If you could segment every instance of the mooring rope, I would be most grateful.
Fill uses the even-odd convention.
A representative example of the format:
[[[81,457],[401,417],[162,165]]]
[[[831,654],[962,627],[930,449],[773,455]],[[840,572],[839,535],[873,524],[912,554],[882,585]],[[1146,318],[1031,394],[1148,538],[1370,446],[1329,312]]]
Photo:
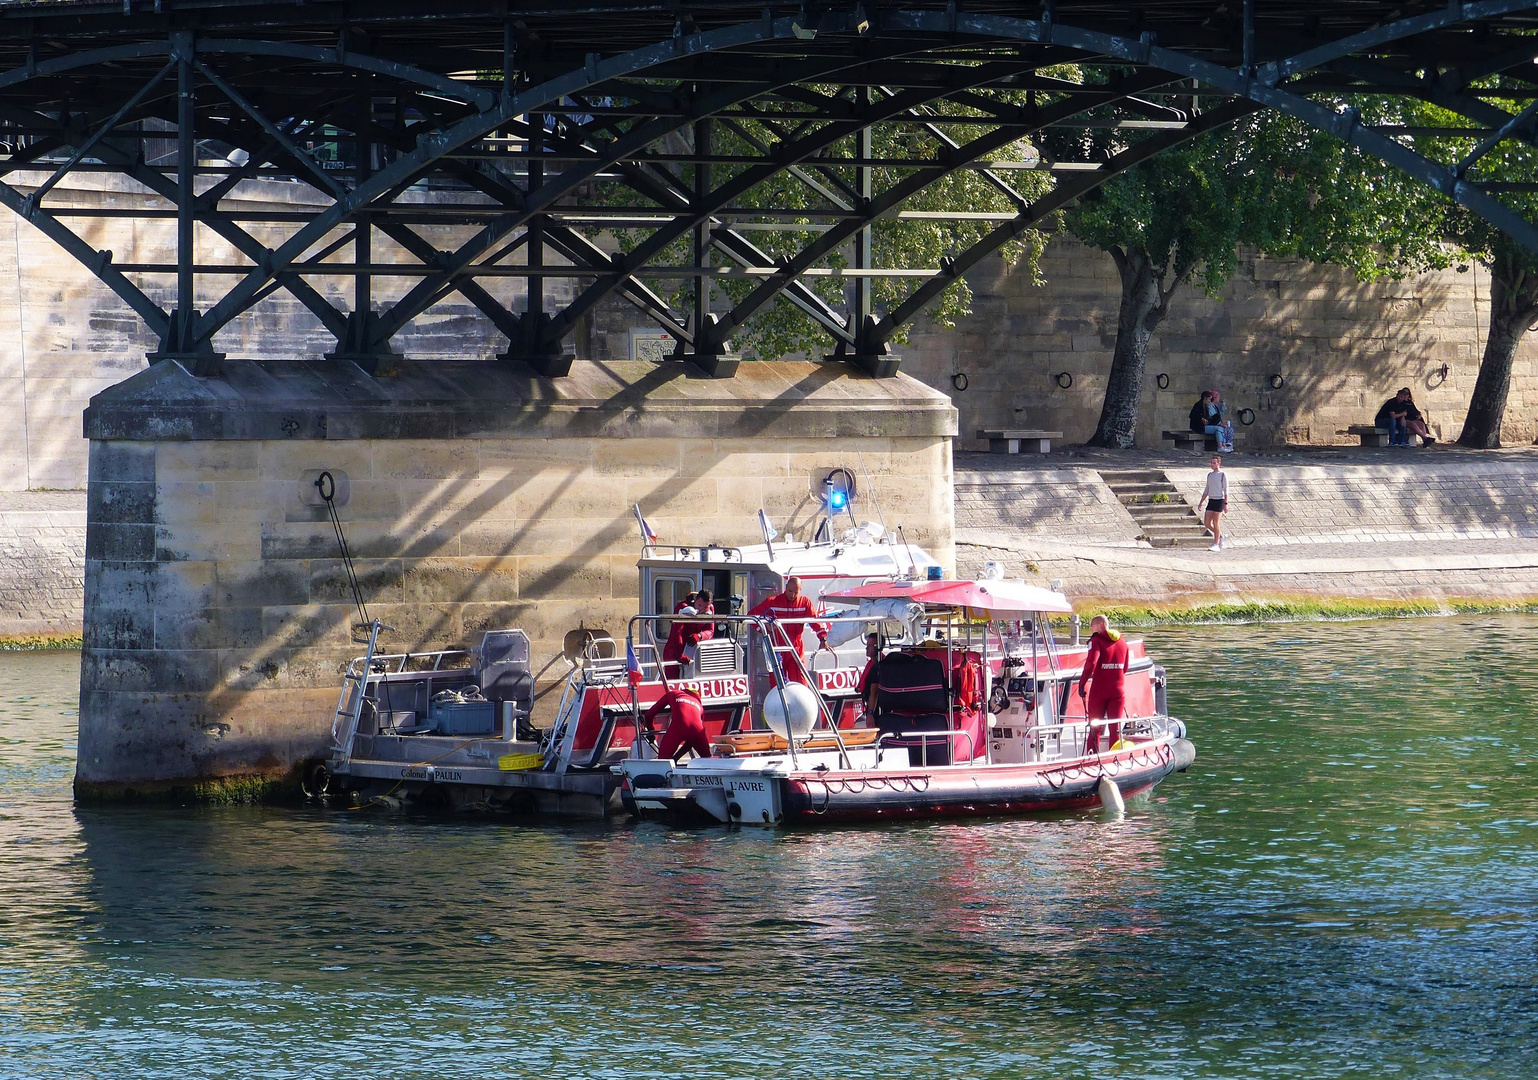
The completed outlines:
[[[322,471],[313,483],[328,511],[328,515],[338,543],[344,568],[353,598],[364,624],[372,622],[362,596],[353,556],[340,521],[335,502],[336,486],[334,476],[328,471]]]

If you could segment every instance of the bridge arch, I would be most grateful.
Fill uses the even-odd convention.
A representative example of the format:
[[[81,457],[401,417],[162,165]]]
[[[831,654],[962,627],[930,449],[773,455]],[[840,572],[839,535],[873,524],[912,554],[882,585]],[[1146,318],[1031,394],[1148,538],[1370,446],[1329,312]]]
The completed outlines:
[[[1435,188],[1538,254],[1538,226],[1467,175],[1471,165],[1505,139],[1535,140],[1531,108],[1514,114],[1471,94],[1415,52],[1465,28],[1484,27],[1485,39],[1460,53],[1466,70],[1491,74],[1533,67],[1538,39],[1515,32],[1538,0],[1456,3],[1381,19],[1331,39],[1293,44],[1278,31],[1280,6],[1249,0],[1237,35],[1149,29],[1133,35],[1092,6],[1062,2],[1021,18],[1013,4],[794,9],[737,22],[684,7],[670,36],[628,48],[584,53],[573,67],[575,43],[542,59],[540,34],[471,2],[463,10],[472,68],[451,67],[441,50],[411,63],[398,31],[324,15],[287,35],[254,36],[258,24],[191,28],[169,1],[163,21],[78,21],[58,55],[40,56],[35,24],[21,60],[0,73],[0,120],[27,134],[0,169],[50,172],[32,191],[0,182],[0,201],[38,227],[117,293],[162,341],[155,358],[179,358],[203,373],[217,370],[214,335],[279,288],[294,294],[337,339],[337,354],[374,369],[402,327],[453,292],[463,294],[510,339],[508,355],[550,375],[563,371],[561,342],[592,307],[616,293],[669,331],[697,364],[723,374],[728,338],[768,303],[792,302],[828,331],[837,353],[884,374],[891,337],[978,262],[1053,212],[1151,155],[1261,108],[1276,109],[1333,134]],[[1091,171],[1068,176],[1036,199],[1015,198],[1017,212],[944,262],[884,313],[872,309],[869,284],[878,268],[855,261],[855,299],[841,312],[805,285],[804,275],[845,244],[869,251],[870,228],[930,186],[1053,123],[1081,122],[1088,112],[1146,119],[1155,129]],[[926,104],[1043,84],[1042,69],[1073,60],[1128,69],[1117,81],[1038,109],[998,109],[987,132],[962,144],[949,139],[887,192],[869,191],[870,163],[818,237],[793,256],[773,261],[719,216],[754,185],[784,174],[828,170],[827,150],[884,122],[923,124]],[[176,265],[119,264],[45,203],[50,188],[87,161],[115,171],[175,205],[179,233]],[[657,141],[754,107],[817,97],[826,113],[781,112],[785,135],[720,184],[691,187],[655,168]],[[1481,125],[1481,148],[1455,167],[1437,163],[1388,133],[1312,100],[1305,77],[1328,71],[1341,92],[1408,94],[1433,101]],[[697,263],[713,247],[759,277],[753,289],[726,312],[681,312],[643,280],[659,254],[692,235]],[[581,185],[608,174],[657,206],[658,227],[627,253],[603,251],[552,215]],[[243,181],[265,173],[292,176],[327,201],[276,243],[262,240],[218,204]],[[445,177],[486,204],[471,237],[446,250],[425,239],[400,211],[400,195],[433,176]],[[195,311],[197,229],[209,229],[236,249],[246,262],[213,269],[235,279],[206,312]],[[375,311],[374,279],[403,272],[372,261],[372,237],[377,231],[419,261],[419,274],[402,295]],[[543,309],[546,251],[564,258],[581,284],[562,311]],[[329,170],[300,143],[328,129],[357,145],[351,169]],[[1181,79],[1227,100],[1194,116],[1151,99]],[[144,160],[147,121],[169,122],[178,142],[176,175]],[[919,85],[848,97],[810,94],[806,88],[851,80],[867,87],[908,66]],[[524,150],[521,172],[470,152],[499,132],[517,132]],[[522,265],[529,306],[512,312],[478,280],[518,274]],[[197,162],[200,137],[247,155],[211,174]],[[316,275],[355,279],[350,310],[310,283]],[[316,99],[306,115],[272,72],[308,82]],[[175,276],[174,307],[161,307],[142,283]],[[604,101],[633,103],[620,122],[597,122]],[[336,44],[316,45],[314,27],[335,18]],[[500,31],[500,56],[485,47],[487,26]],[[379,103],[394,100],[396,122],[379,120]],[[695,147],[695,172],[707,172],[710,155]],[[0,19],[0,59],[11,25]],[[351,244],[352,264],[331,259]]]

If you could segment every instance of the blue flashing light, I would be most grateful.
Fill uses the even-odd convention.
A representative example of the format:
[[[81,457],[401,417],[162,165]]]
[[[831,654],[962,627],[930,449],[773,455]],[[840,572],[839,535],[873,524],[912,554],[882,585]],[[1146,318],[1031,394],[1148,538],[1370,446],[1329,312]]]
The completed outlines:
[[[833,488],[830,492],[828,502],[829,508],[835,511],[842,510],[847,506],[848,500],[848,492],[838,488]]]

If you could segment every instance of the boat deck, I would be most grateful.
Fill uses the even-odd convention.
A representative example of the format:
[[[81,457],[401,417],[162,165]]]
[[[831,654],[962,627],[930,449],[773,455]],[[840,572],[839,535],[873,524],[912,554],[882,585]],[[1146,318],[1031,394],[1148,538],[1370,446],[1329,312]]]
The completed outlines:
[[[536,742],[490,738],[473,739],[428,735],[412,736],[358,735],[353,754],[345,764],[345,773],[353,778],[399,784],[438,784],[454,805],[487,802],[517,812],[604,818],[623,811],[618,796],[619,779],[608,768],[554,773],[534,768],[504,769],[501,759],[538,755],[540,747]]]

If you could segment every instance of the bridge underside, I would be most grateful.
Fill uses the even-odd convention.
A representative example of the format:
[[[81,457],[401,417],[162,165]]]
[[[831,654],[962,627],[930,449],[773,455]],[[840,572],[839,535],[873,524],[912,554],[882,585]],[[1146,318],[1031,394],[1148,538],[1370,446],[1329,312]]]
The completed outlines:
[[[334,355],[375,374],[392,368],[394,335],[433,306],[458,293],[506,335],[505,359],[556,377],[570,369],[570,338],[601,302],[625,300],[666,333],[673,353],[716,375],[734,370],[733,340],[782,303],[825,332],[830,353],[878,375],[892,373],[891,340],[970,268],[1127,167],[1262,108],[1279,109],[1335,134],[1432,185],[1538,253],[1538,230],[1521,209],[1536,183],[1480,179],[1501,143],[1531,143],[1538,128],[1538,1],[1480,3],[1150,2],[1132,8],[1095,2],[923,4],[612,4],[597,12],[517,0],[355,4],[124,0],[0,5],[0,200],[49,236],[128,303],[160,342],[152,360],[176,359],[200,375],[219,371],[219,333],[276,291],[285,289],[335,336]],[[92,243],[93,218],[174,219],[176,259],[152,263]],[[1431,102],[1459,119],[1445,129],[1372,126],[1355,105],[1390,98]],[[77,172],[109,173],[146,196],[131,206],[81,205],[61,199],[60,181]],[[1050,160],[1043,132],[1059,127],[1109,129],[1095,161]],[[252,184],[302,184],[305,196],[279,208],[239,198]]]

